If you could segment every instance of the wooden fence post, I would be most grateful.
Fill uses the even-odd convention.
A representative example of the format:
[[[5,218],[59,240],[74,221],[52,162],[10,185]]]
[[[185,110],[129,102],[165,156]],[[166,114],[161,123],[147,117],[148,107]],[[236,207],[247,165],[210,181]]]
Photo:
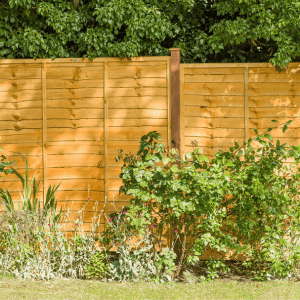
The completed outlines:
[[[168,50],[172,51],[171,52],[171,124],[172,140],[171,147],[177,148],[180,154],[180,52],[181,48],[172,48]]]

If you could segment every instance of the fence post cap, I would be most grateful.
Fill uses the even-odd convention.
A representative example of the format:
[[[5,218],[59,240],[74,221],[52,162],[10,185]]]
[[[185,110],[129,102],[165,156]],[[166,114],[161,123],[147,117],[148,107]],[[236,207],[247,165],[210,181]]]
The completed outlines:
[[[170,48],[169,51],[181,51],[181,48]]]

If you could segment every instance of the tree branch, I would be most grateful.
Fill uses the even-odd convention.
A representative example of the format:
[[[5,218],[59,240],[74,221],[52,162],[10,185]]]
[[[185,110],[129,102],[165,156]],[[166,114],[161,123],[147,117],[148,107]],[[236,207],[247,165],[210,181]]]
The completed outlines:
[[[74,0],[76,1],[73,0],[73,6],[74,10],[77,10],[78,5],[80,0]]]

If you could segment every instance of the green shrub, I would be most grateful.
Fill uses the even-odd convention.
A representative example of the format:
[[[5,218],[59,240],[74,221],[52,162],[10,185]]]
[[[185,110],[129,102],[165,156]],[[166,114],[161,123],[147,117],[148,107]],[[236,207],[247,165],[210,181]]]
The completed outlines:
[[[132,197],[127,214],[131,227],[138,231],[147,225],[158,241],[168,228],[171,232],[171,248],[175,248],[178,258],[177,275],[187,263],[195,263],[200,255],[210,248],[216,250],[223,256],[230,248],[237,254],[243,253],[249,258],[257,274],[264,272],[269,279],[276,276],[283,277],[290,275],[300,256],[298,237],[300,214],[298,195],[300,173],[297,167],[294,173],[292,169],[300,160],[300,147],[281,145],[279,141],[274,144],[270,132],[274,129],[270,128],[264,133],[260,134],[255,130],[257,136],[241,146],[236,142],[229,152],[218,151],[211,161],[202,154],[202,150],[195,146],[193,151],[185,154],[183,159],[179,157],[177,149],[170,149],[155,141],[162,137],[156,132],[151,132],[141,138],[140,148],[137,154],[123,154],[121,149],[115,160],[123,160],[121,176],[123,183],[119,191]],[[283,161],[291,158],[295,161],[289,167],[284,165]],[[284,133],[291,121],[277,126],[283,126]],[[260,146],[255,149],[252,145],[255,140]],[[189,236],[189,245],[186,243]],[[223,230],[226,225],[227,231]]]

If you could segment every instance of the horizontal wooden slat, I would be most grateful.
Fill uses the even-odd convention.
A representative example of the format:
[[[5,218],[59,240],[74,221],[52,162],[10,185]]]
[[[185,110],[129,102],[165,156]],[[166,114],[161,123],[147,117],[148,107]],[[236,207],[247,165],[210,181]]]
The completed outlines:
[[[90,167],[67,167],[63,168],[48,168],[47,170],[47,174],[48,178],[46,179],[104,179],[104,169],[102,168]]]
[[[108,192],[108,203],[115,201],[115,204],[119,203],[117,202],[122,202],[123,205],[129,205],[129,204],[131,197],[129,195],[121,194],[119,196],[119,192],[113,190]],[[113,206],[110,205],[112,211],[114,211]]]
[[[51,100],[64,99],[68,99],[89,98],[98,98],[103,97],[103,88],[88,88],[68,89],[48,89],[47,87],[47,99]]]
[[[237,74],[222,74],[218,75],[202,74],[185,74],[184,77],[184,82],[226,82],[230,83],[235,82],[244,82],[244,75],[243,73]]]
[[[296,108],[295,108],[294,108],[272,107],[274,108],[249,108],[249,117],[252,118],[261,118],[259,119],[266,118],[273,118],[275,119],[279,117],[287,117],[291,118],[296,117],[300,115],[300,107]]]
[[[267,130],[269,128],[273,128],[279,125],[287,122],[292,119],[294,118],[288,116],[286,117],[266,118],[260,119],[262,118],[250,118],[249,120],[250,124],[250,128],[252,124],[252,126],[258,129],[263,129]],[[289,128],[295,128],[300,127],[300,119],[295,119],[289,126]],[[272,122],[272,119],[275,119],[279,122]],[[280,127],[283,128],[283,125]]]
[[[121,140],[119,141],[135,140],[140,141],[142,136],[147,134],[151,131],[159,131],[163,138],[165,143],[167,140],[167,127],[155,128],[157,127],[146,127],[148,128],[142,127],[124,127],[126,128],[120,127],[109,127],[108,132],[108,140]]]
[[[56,119],[48,119],[47,122],[47,128],[74,128],[72,129],[81,128],[89,128],[91,129],[95,127],[99,128],[103,128],[104,120],[101,118],[88,119],[86,115],[86,118],[74,119],[62,119],[64,118]]]
[[[75,179],[65,180],[49,179],[51,180],[47,180],[48,184],[48,186],[54,186],[52,185],[58,186],[60,183],[58,190],[70,190],[77,191],[75,190],[82,191],[88,191],[88,189],[91,191],[103,191],[104,189],[104,180],[100,179]]]
[[[295,69],[289,71],[291,71],[291,72],[285,73],[272,72],[264,73],[256,73],[249,74],[249,82],[300,82],[300,69],[297,71]],[[294,72],[292,71],[296,71],[296,72]]]
[[[244,140],[244,138],[208,138],[204,137],[200,138],[190,137],[186,137],[185,140],[185,144],[186,146],[191,145],[191,142],[195,140],[198,142],[198,146],[201,148],[202,147],[233,147],[234,145],[234,141],[236,141],[241,145],[243,144]]]
[[[244,95],[244,83],[184,83],[184,94],[203,95]]]
[[[244,107],[244,96],[224,96],[194,95],[184,95],[184,105],[188,106],[191,105],[195,105],[211,107]]]
[[[15,144],[32,142],[34,143],[38,142],[42,142],[42,131],[39,129],[25,129],[21,131],[12,131],[10,130],[0,131],[1,140],[1,144],[12,144],[17,143]]]
[[[27,100],[19,101],[15,100],[17,101],[4,102],[0,102],[0,109],[7,110],[13,110],[35,108],[42,108],[42,101],[38,100],[32,100],[34,101]]]
[[[133,77],[131,78],[119,78],[109,79],[108,82],[108,86],[111,88],[120,88],[124,87],[128,88],[135,87],[133,88],[150,87],[154,88],[159,87],[165,87],[167,86],[167,82],[166,78],[138,78]]]
[[[86,211],[92,212],[92,211],[96,212],[97,210],[97,214],[101,212],[101,211],[104,206],[104,202],[102,200],[101,202],[96,200],[87,199],[80,201],[69,201],[57,200],[57,204],[58,203],[57,207],[62,207],[62,209],[64,212],[65,213],[68,207],[70,211],[75,212],[77,211],[78,212],[79,210],[83,212]]]
[[[49,108],[60,108],[79,109],[83,108],[92,109],[103,108],[103,104],[104,102],[103,97],[99,97],[101,98],[88,98],[72,99],[68,99],[54,100],[48,99],[47,102],[47,111],[48,109]]]
[[[263,107],[273,107],[271,108],[278,107],[300,107],[300,96],[265,96],[265,94],[262,98],[262,96],[255,96],[249,97],[249,107],[258,107],[256,108]]]
[[[184,133],[185,137],[197,137],[222,138],[240,138],[244,137],[245,133],[245,129],[234,129],[218,128],[214,129],[200,128],[202,129],[196,128],[186,128]]]
[[[109,119],[108,121],[108,125],[111,127],[117,126],[117,127],[121,126],[124,127],[128,127],[132,126],[139,127],[145,126],[147,127],[156,126],[161,127],[166,126],[168,125],[168,121],[165,117],[164,119]]]
[[[66,143],[62,142],[58,143],[52,142],[48,142],[47,145],[47,154],[50,155],[77,154],[75,153],[88,154],[96,154],[103,155],[104,153],[104,142],[95,142],[85,141],[87,142],[82,141],[78,141],[76,142],[70,142]]]
[[[92,80],[94,79],[99,80],[103,80],[103,66],[95,67],[84,67],[76,66],[72,67],[60,66],[59,65],[54,68],[48,68],[47,71],[46,75],[47,81],[52,79],[57,80],[57,79],[62,80],[68,80],[80,81],[85,79],[88,80]]]
[[[211,68],[207,67],[203,68],[192,68],[191,66],[185,65],[184,66],[184,74],[187,75],[215,75],[234,74],[244,74],[244,69],[243,67],[236,68],[238,67],[231,68],[219,67]]]
[[[13,80],[1,79],[0,77],[0,92],[10,92],[26,90],[40,90],[41,88],[41,79],[19,79]]]
[[[47,133],[47,140],[48,142],[59,141],[102,141],[104,138],[103,128],[93,128],[93,130],[86,128],[67,129],[61,128],[48,128]]]
[[[128,87],[120,88],[110,88],[109,86],[108,91],[108,97],[132,97],[151,96],[167,96],[167,88],[165,87],[150,88],[148,87],[126,88]]]
[[[192,116],[203,117],[213,118],[222,117],[244,117],[244,109],[242,108],[237,108],[233,109],[229,107],[220,107],[216,108],[212,107],[211,108],[195,106],[185,106],[185,113],[186,117],[194,117]]]
[[[249,82],[249,96],[253,96],[272,95],[281,95],[285,96],[290,95],[300,95],[300,89],[299,84],[292,82],[279,82],[275,84],[271,83],[264,83]]]
[[[4,121],[5,120],[13,121],[30,120],[41,120],[42,118],[42,109],[40,108],[28,108],[30,109],[14,110],[0,110],[0,120]]]
[[[1,72],[0,73],[0,79],[12,80],[25,79],[41,79],[41,65],[35,64],[37,65],[31,64],[27,66],[18,65],[14,65],[6,66],[1,64],[0,67]]]
[[[167,110],[151,109],[109,109],[108,114],[108,118],[111,119],[134,119],[138,118],[159,119],[167,119]]]
[[[36,143],[28,141],[28,143],[16,144],[7,144],[3,145],[2,143],[1,136],[0,137],[0,144],[4,151],[2,153],[7,156],[14,155],[42,155],[42,143]]]
[[[15,121],[11,121],[5,120],[7,121],[0,121],[0,130],[11,130],[20,131],[28,129],[42,129],[42,120],[27,120]]]
[[[53,155],[47,155],[47,167],[78,167],[82,166],[83,167],[103,167],[104,165],[104,155],[98,155],[84,154],[79,153],[75,154]]]
[[[249,75],[252,74],[276,74],[280,75],[287,74],[295,74],[300,73],[299,63],[290,63],[287,68],[286,70],[283,70],[279,73],[274,66],[267,67],[259,66],[254,66],[253,64],[249,64]]]
[[[103,88],[104,83],[102,79],[94,79],[84,80],[60,79],[47,79],[46,83],[47,87],[47,89],[71,89],[90,88]]]
[[[36,100],[41,101],[42,99],[42,90],[26,90],[22,91],[16,91],[12,92],[10,91],[4,92],[0,92],[0,102],[10,102],[14,103],[15,102],[27,100],[32,101]]]
[[[88,192],[86,191],[81,191],[75,190],[77,191],[56,191],[55,195],[56,199],[62,200],[67,199],[67,201],[78,201],[76,200],[87,201],[88,199]],[[90,191],[89,194],[90,199],[92,200],[104,201],[104,192],[102,191]]]
[[[192,117],[186,117],[185,120],[185,125],[186,127],[205,128],[244,128],[244,118],[242,117],[228,117],[224,118],[220,117],[218,118],[208,117],[203,118],[196,116]]]
[[[143,108],[152,109],[167,109],[167,97],[150,97],[144,96],[146,97],[127,97],[129,98],[121,97],[117,97],[109,98],[108,101],[108,105],[109,109],[128,108],[139,109]]]
[[[109,182],[108,187],[109,185],[109,190],[112,191],[119,191],[119,189],[122,184],[122,180],[121,178],[119,179],[110,179]]]
[[[108,69],[108,78],[110,79],[125,78],[136,78],[138,79],[150,77],[158,78],[161,77],[166,78],[167,71],[166,64],[166,63],[160,64],[162,63],[156,64],[154,63],[149,66],[150,65],[137,65],[133,66],[129,65],[114,65],[110,63]]]
[[[63,119],[86,119],[91,118],[102,119],[104,111],[103,108],[99,109],[95,109],[83,108],[77,109],[57,108],[47,108],[47,119],[58,119],[62,118]]]
[[[120,167],[110,166],[109,167],[108,173],[109,179],[116,179],[120,178],[119,176],[121,172],[121,168]]]
[[[34,176],[36,180],[39,180],[43,178],[43,174],[42,169],[30,168],[30,166],[29,165],[28,172],[28,176],[30,179]],[[0,186],[1,188],[1,184],[5,182],[5,183],[10,182],[18,182],[21,180],[14,174],[9,174],[7,175],[2,175],[2,176],[0,180]],[[25,168],[21,168],[20,165],[17,169],[18,171],[21,175],[25,175]]]

